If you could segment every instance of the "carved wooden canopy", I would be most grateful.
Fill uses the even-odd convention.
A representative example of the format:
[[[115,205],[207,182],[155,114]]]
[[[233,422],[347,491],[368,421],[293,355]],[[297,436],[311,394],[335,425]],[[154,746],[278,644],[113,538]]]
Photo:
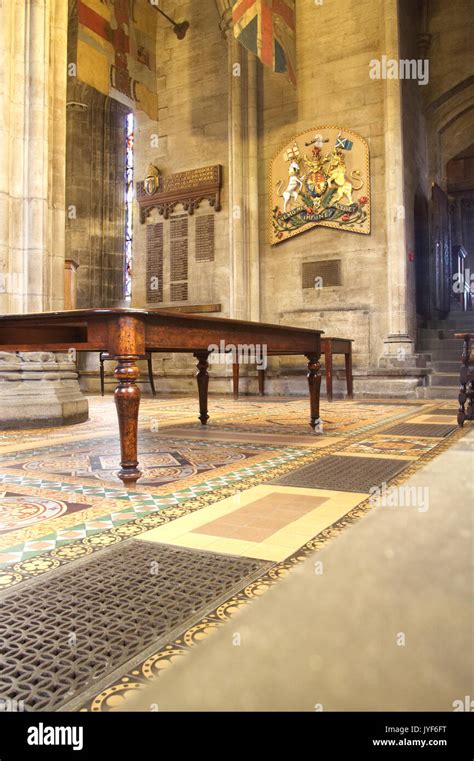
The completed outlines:
[[[157,173],[158,179],[155,187],[144,181],[138,182],[136,187],[138,204],[140,209],[140,221],[144,224],[152,209],[157,209],[159,214],[166,219],[179,203],[191,216],[202,201],[207,200],[216,212],[221,210],[220,197],[220,192],[222,185],[222,165],[215,165],[177,173],[164,177]]]

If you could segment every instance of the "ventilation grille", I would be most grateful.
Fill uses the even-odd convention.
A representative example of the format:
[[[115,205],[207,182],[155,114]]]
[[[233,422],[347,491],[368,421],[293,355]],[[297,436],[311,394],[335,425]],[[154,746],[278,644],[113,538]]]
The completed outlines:
[[[35,582],[2,596],[0,611],[1,665],[0,674],[0,699],[23,700],[26,711],[52,711],[62,704],[75,699],[85,690],[93,687],[129,660],[138,656],[149,647],[166,641],[173,631],[195,623],[221,599],[246,585],[269,565],[264,561],[199,551],[139,541],[128,541],[109,551],[101,552],[84,563],[74,563],[48,575],[48,579]]]
[[[324,260],[316,262],[304,262],[302,266],[302,289],[340,286],[342,285],[341,264],[341,260]]]

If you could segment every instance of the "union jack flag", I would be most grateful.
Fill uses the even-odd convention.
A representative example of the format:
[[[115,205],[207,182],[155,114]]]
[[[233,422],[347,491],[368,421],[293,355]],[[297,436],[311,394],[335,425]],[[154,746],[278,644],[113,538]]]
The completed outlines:
[[[271,66],[273,71],[279,73],[286,73],[292,83],[296,86],[295,63],[295,0],[233,0],[233,20],[234,34],[243,46],[255,54],[264,65]]]

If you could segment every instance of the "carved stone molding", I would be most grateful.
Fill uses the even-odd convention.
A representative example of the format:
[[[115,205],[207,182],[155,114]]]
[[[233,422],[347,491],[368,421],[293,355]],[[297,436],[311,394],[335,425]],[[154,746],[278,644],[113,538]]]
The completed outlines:
[[[232,24],[232,10],[233,0],[215,0],[217,9],[219,13],[221,20],[219,26],[225,37],[231,28]]]
[[[0,352],[0,429],[50,427],[82,422],[88,418],[88,401],[82,394],[79,387],[77,370],[71,353],[39,352]]]
[[[431,45],[432,35],[428,33],[420,33],[417,40],[419,57],[424,59],[427,58],[429,50]]]

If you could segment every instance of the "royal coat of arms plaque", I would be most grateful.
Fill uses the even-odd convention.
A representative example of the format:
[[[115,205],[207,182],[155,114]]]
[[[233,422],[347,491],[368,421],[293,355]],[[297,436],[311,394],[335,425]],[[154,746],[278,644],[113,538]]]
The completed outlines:
[[[370,184],[368,143],[361,136],[348,129],[337,127],[317,127],[301,133],[283,147],[273,159],[270,174],[270,204],[271,214],[270,243],[274,245],[318,225],[365,234],[370,234]]]

